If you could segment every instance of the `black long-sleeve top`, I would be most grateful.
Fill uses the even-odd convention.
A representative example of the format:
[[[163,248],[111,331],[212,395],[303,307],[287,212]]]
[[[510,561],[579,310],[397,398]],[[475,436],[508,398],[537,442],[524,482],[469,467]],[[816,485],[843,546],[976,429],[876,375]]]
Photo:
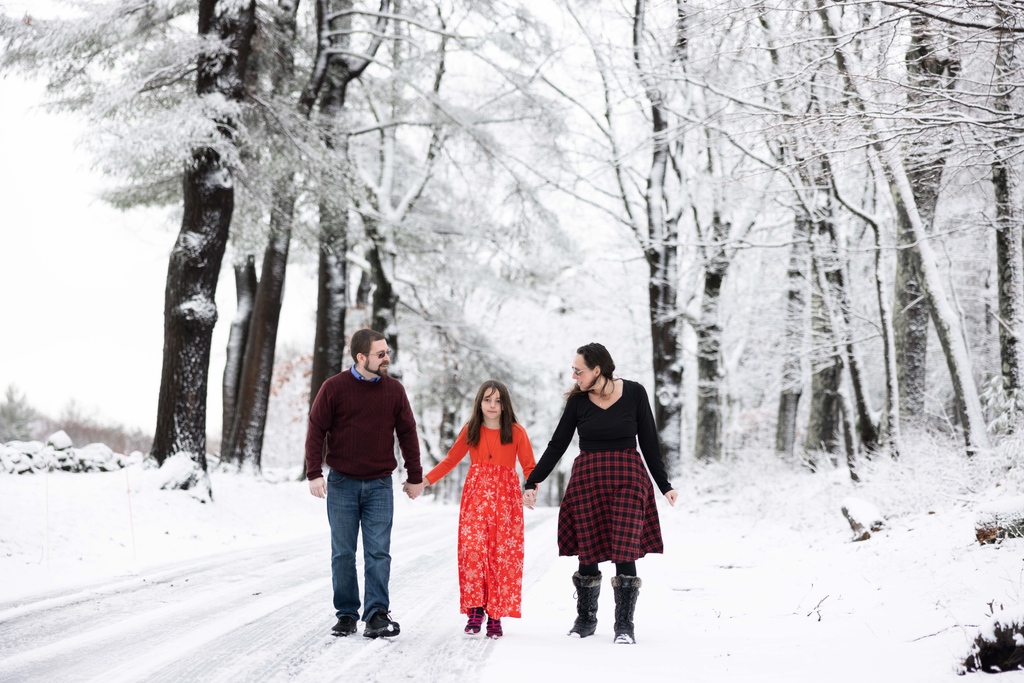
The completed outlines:
[[[653,415],[645,388],[637,382],[623,379],[623,390],[621,398],[604,410],[592,402],[587,393],[580,393],[569,398],[552,438],[525,485],[526,490],[533,489],[550,475],[572,440],[573,433],[578,431],[580,451],[604,451],[636,448],[638,439],[641,452],[653,479],[662,493],[672,490],[661,456],[660,445]]]

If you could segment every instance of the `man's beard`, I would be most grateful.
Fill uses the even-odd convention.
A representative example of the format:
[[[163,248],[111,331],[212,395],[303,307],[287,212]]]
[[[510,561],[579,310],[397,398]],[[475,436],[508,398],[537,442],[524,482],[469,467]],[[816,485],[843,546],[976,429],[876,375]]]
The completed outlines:
[[[382,362],[377,369],[371,371],[380,376],[386,376],[388,373],[388,369],[389,363],[385,362]]]

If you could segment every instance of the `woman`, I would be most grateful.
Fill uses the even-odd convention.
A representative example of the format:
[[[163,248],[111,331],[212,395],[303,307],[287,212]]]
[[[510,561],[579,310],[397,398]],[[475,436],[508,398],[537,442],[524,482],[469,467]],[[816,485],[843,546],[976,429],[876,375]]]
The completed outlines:
[[[574,464],[560,507],[558,526],[559,555],[578,556],[580,569],[572,576],[577,594],[577,617],[568,635],[584,638],[595,633],[597,606],[602,576],[597,565],[604,560],[616,563],[616,576],[611,580],[615,601],[615,643],[635,644],[633,615],[641,581],[636,572],[636,560],[649,553],[662,553],[663,545],[653,488],[636,449],[637,440],[653,479],[672,506],[678,497],[666,476],[654,419],[645,389],[639,383],[614,377],[614,363],[606,348],[597,342],[578,347],[572,369],[575,384],[567,395],[566,406],[548,446],[525,484],[524,505],[531,508],[537,500],[536,486],[551,473],[578,430],[581,451]]]
[[[488,380],[482,384],[476,395],[472,415],[444,460],[431,470],[425,478],[428,484],[435,484],[448,473],[469,453],[471,463],[462,494],[459,525],[458,554],[461,611],[469,617],[464,631],[472,636],[480,632],[485,612],[488,617],[486,631],[488,638],[502,637],[501,617],[520,617],[522,590],[524,521],[519,479],[515,470],[516,459],[528,477],[535,467],[534,454],[525,429],[518,424],[507,388],[500,381]]]

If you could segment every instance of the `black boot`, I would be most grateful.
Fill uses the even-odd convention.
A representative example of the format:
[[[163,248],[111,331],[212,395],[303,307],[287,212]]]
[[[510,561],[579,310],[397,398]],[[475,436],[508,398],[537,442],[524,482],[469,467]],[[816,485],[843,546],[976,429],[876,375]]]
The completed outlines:
[[[597,624],[597,612],[602,576],[599,572],[597,575],[582,575],[577,571],[572,578],[573,583],[576,588],[577,606],[578,615],[568,635],[583,638],[594,634]]]
[[[633,617],[639,590],[642,584],[641,579],[634,576],[618,575],[611,579],[614,594],[615,606],[614,642],[618,644],[635,644]]]

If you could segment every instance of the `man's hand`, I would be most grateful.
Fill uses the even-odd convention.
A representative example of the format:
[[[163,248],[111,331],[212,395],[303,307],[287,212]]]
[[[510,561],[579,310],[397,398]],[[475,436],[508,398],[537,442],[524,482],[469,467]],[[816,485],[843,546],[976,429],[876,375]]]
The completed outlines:
[[[322,499],[326,497],[327,490],[325,481],[323,477],[320,477],[315,479],[309,480],[309,485],[310,493],[314,496]]]
[[[427,484],[425,480],[418,484],[412,484],[407,481],[403,482],[403,491],[408,495],[410,499],[415,500],[420,495],[421,495]]]
[[[523,505],[529,509],[533,509],[537,499],[537,489],[531,489],[529,490],[525,490],[523,494]]]

